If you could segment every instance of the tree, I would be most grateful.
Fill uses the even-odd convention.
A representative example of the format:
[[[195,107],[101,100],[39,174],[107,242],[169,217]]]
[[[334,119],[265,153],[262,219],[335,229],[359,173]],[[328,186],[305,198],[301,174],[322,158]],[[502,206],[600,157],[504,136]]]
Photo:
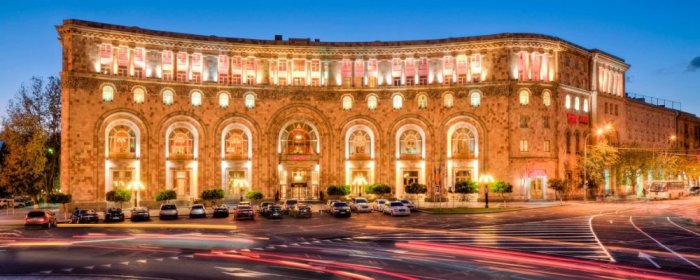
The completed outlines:
[[[261,192],[255,191],[251,191],[247,193],[246,194],[246,198],[254,202],[254,203],[262,199],[263,198],[263,194]]]
[[[159,202],[166,201],[166,203],[169,203],[170,200],[174,200],[177,199],[177,193],[173,190],[165,190],[158,192],[156,195],[155,200]]]
[[[120,204],[120,208],[122,208],[123,201],[124,202],[126,202],[131,200],[131,191],[128,190],[124,188],[117,188],[113,190],[106,193],[106,200],[111,202],[118,203]]]
[[[54,193],[49,195],[47,199],[49,203],[54,203],[61,204],[61,210],[64,214],[64,219],[67,219],[67,211],[66,204],[71,202],[72,200],[72,194]]]
[[[509,194],[513,192],[513,186],[508,182],[502,181],[499,181],[492,183],[490,187],[491,191],[500,195],[504,201],[504,206],[506,202],[505,195],[507,193]]]
[[[462,200],[464,200],[464,195],[469,194],[478,193],[478,186],[476,182],[471,180],[467,180],[465,181],[461,181],[456,183],[454,187],[454,192],[457,193],[462,194]]]
[[[406,193],[413,194],[425,194],[427,191],[427,186],[423,184],[416,183],[412,183],[406,187]]]
[[[619,155],[618,150],[611,146],[605,141],[601,141],[588,150],[587,158],[584,163],[584,157],[579,157],[579,166],[585,166],[586,168],[587,178],[583,178],[589,180],[589,188],[592,190],[597,188],[605,179],[605,170],[614,167],[617,163],[619,159]]]
[[[215,204],[217,200],[223,199],[225,194],[223,189],[217,188],[218,189],[214,189],[204,190],[201,195],[202,200],[206,201],[210,201],[213,204]]]
[[[385,184],[381,183],[377,183],[375,184],[369,185],[365,187],[365,192],[369,194],[373,194],[378,195],[382,198],[385,194],[389,194],[392,190],[391,187]]]
[[[548,187],[552,188],[559,196],[561,201],[563,202],[563,193],[567,188],[568,184],[565,180],[556,178],[555,178],[548,181]]]
[[[329,196],[344,196],[350,193],[350,187],[347,185],[331,185],[327,187],[326,192]]]

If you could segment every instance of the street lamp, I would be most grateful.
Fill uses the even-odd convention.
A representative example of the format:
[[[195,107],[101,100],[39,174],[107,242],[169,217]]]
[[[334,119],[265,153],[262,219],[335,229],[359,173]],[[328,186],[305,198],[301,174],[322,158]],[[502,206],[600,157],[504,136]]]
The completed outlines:
[[[138,181],[132,181],[128,184],[127,189],[132,191],[136,193],[135,198],[135,207],[138,207],[138,198],[140,194],[140,190],[141,191],[145,189],[145,187],[142,182]]]
[[[583,178],[584,182],[584,201],[587,201],[588,184],[587,175],[587,153],[588,139],[591,134],[590,132],[585,136],[584,141],[584,174]],[[596,129],[595,134],[599,137],[612,130],[613,126],[610,124],[606,124],[604,127]]]
[[[494,180],[492,176],[488,174],[483,174],[478,178],[478,182],[482,184],[484,184],[485,196],[485,208],[489,208],[488,203],[489,205],[488,194],[488,185],[494,182]]]

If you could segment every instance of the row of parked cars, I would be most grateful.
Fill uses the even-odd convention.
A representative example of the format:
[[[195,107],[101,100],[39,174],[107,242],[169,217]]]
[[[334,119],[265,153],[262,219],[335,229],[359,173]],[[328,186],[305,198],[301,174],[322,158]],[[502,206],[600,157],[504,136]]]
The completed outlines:
[[[0,198],[0,209],[2,209],[10,207],[17,208],[21,208],[33,205],[33,201],[31,199],[23,197],[15,197],[13,198]]]

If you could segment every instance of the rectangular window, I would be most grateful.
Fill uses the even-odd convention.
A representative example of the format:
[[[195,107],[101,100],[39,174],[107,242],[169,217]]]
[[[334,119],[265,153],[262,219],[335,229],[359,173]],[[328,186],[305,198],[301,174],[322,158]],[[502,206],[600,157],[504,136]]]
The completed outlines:
[[[443,78],[443,83],[444,85],[448,85],[452,84],[452,75],[445,75]]]
[[[544,152],[550,152],[550,141],[548,140],[544,140]]]
[[[134,71],[134,75],[132,75],[136,78],[143,78],[143,69],[141,68],[135,68]]]
[[[305,84],[305,82],[303,78],[301,78],[295,77],[297,78],[293,78],[293,85],[296,86],[304,86]]]
[[[419,85],[426,85],[428,84],[428,80],[427,76],[420,76],[419,79]]]
[[[520,152],[528,152],[528,141],[526,140],[520,140]]]
[[[202,82],[201,81],[201,73],[192,73],[192,77],[191,81],[198,83]]]
[[[401,86],[401,79],[400,77],[396,77],[394,78],[393,79],[393,85],[396,86]]]
[[[293,71],[297,71],[302,72],[306,70],[305,68],[306,66],[306,61],[304,60],[293,60]]]
[[[520,116],[520,128],[528,128],[529,117],[525,116]]]
[[[169,81],[173,80],[173,75],[172,71],[164,70],[163,71],[163,80]]]
[[[543,117],[543,127],[546,128],[550,128],[550,121],[549,123],[550,118],[548,116],[544,116],[546,117]]]
[[[311,63],[311,71],[314,72],[319,72],[320,70],[320,61],[318,60],[312,60]]]
[[[219,74],[218,81],[218,83],[223,84],[228,84],[229,82],[229,78],[228,74]]]
[[[419,181],[419,172],[417,171],[412,170],[410,171],[404,171],[403,174],[402,178],[403,178],[404,187],[408,186],[414,183],[418,183]]]
[[[605,102],[604,111],[605,114],[608,114],[609,110],[608,108],[608,104],[609,103]]]
[[[320,86],[320,79],[318,78],[312,78],[311,81],[311,86],[317,87]]]
[[[178,71],[177,74],[177,81],[181,82],[185,82],[186,80],[186,72],[184,71]]]
[[[236,85],[240,85],[242,82],[242,80],[241,75],[232,75],[232,84]]]
[[[124,77],[128,76],[128,70],[127,66],[118,66],[118,70],[117,74],[120,76],[124,76]]]
[[[467,82],[467,75],[465,74],[461,74],[457,76],[459,77],[458,78],[457,83],[461,85],[466,84]]]
[[[415,83],[415,81],[414,76],[407,76],[406,79],[406,85],[414,85]]]
[[[253,75],[248,75],[246,80],[246,84],[249,85],[255,85],[255,80]]]
[[[287,85],[287,81],[286,78],[282,78],[282,77],[278,79],[278,85],[282,86],[286,86]]]
[[[376,87],[377,85],[377,78],[372,76],[371,75],[368,79],[368,86],[371,87]]]

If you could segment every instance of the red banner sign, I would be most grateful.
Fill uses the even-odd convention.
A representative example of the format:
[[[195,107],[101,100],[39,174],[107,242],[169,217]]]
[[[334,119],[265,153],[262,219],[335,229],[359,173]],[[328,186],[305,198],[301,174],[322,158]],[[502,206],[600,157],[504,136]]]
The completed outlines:
[[[575,114],[571,113],[567,113],[567,119],[569,124],[576,124],[577,122],[577,116]]]
[[[589,122],[589,117],[585,115],[582,115],[578,117],[578,123],[581,124],[588,124]]]

